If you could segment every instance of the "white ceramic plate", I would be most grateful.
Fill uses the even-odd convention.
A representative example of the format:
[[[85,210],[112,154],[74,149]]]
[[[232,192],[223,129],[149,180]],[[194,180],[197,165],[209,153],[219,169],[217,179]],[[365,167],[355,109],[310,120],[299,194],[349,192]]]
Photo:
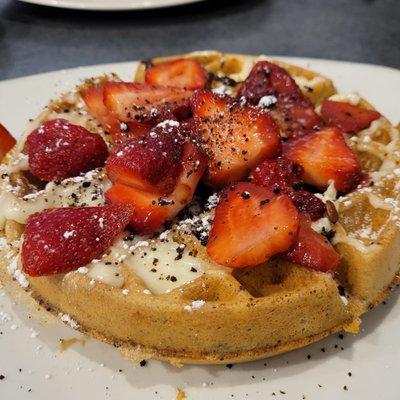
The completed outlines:
[[[102,10],[106,11],[129,10],[137,10],[159,8],[182,5],[201,1],[203,0],[18,0],[23,2],[54,7],[85,10]]]
[[[61,354],[58,340],[83,336],[60,323],[41,323],[20,304],[14,304],[0,288],[0,374],[6,377],[0,381],[0,400],[43,399],[114,399],[123,400],[176,399],[177,387],[185,391],[188,400],[205,399],[277,399],[315,399],[322,400],[353,399],[374,400],[380,398],[387,400],[398,400],[400,396],[398,381],[400,362],[399,334],[400,330],[400,302],[396,302],[399,293],[394,292],[389,301],[363,318],[362,331],[358,336],[346,335],[342,338],[336,335],[316,344],[268,360],[236,365],[230,369],[224,366],[188,366],[178,369],[157,361],[149,361],[145,367],[132,364],[122,358],[115,349],[90,338],[83,347],[79,342]],[[131,79],[136,66],[134,62],[79,68],[0,82],[0,121],[18,137],[28,118],[34,117],[54,94],[73,88],[79,79],[108,72],[117,72],[123,79]],[[343,93],[356,91],[369,100],[394,123],[399,123],[400,71],[377,66],[331,61],[281,58],[285,60],[313,69],[333,78],[338,90]]]

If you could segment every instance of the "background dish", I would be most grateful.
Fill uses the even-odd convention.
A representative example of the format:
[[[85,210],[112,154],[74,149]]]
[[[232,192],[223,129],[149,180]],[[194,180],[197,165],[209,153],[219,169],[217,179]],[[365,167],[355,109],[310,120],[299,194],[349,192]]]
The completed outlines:
[[[156,361],[150,361],[143,367],[134,365],[122,359],[115,349],[91,339],[83,345],[77,343],[61,354],[59,350],[59,339],[82,338],[80,334],[59,323],[40,323],[34,314],[30,320],[29,313],[23,305],[12,303],[0,288],[0,349],[2,356],[0,374],[6,377],[0,381],[0,393],[5,398],[22,399],[29,398],[36,399],[56,396],[60,400],[86,395],[92,398],[125,399],[174,399],[178,388],[185,390],[188,399],[224,398],[249,399],[281,398],[287,399],[316,398],[321,399],[354,398],[375,399],[379,396],[389,400],[398,398],[400,393],[397,383],[397,372],[400,366],[400,350],[398,346],[398,333],[400,329],[400,304],[396,302],[398,291],[393,293],[389,302],[365,316],[361,334],[357,336],[332,337],[308,347],[267,360],[232,366],[186,367],[180,370]],[[126,79],[132,79],[135,63],[121,63],[73,69],[0,82],[0,120],[15,135],[23,129],[28,119],[36,115],[53,95],[72,89],[79,79],[114,71]],[[345,93],[357,91],[396,125],[399,118],[396,97],[400,90],[400,71],[377,66],[330,61],[278,57],[282,60],[320,72],[333,79],[339,92]]]
[[[27,3],[42,5],[53,7],[74,9],[83,10],[101,10],[105,11],[128,10],[137,10],[168,7],[192,3],[203,0],[18,0]]]

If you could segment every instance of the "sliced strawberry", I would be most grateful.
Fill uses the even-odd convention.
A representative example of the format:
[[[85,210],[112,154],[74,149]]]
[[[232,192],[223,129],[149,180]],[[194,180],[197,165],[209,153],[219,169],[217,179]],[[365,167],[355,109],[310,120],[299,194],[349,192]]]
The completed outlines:
[[[138,185],[130,186],[118,182],[110,189],[106,193],[106,197],[109,202],[117,204],[127,204],[132,205],[134,212],[129,224],[137,231],[142,234],[150,234],[161,229],[162,225],[167,221],[172,219],[192,200],[196,187],[204,172],[206,167],[206,159],[202,152],[192,143],[185,143],[183,151],[183,155],[181,163],[182,170],[177,180],[174,190],[168,196],[161,196],[153,191],[144,191]]]
[[[132,138],[145,136],[155,125],[151,123],[137,123],[133,122],[125,123],[120,123],[118,131],[112,132],[112,137],[115,143],[122,143],[127,140]]]
[[[77,175],[95,168],[103,166],[108,155],[108,151],[107,146],[103,139],[100,135],[91,133],[83,127],[69,123],[66,119],[56,119],[46,122],[29,134],[27,141],[30,171],[35,176],[45,181],[60,180]]]
[[[252,168],[266,158],[274,157],[280,149],[280,140],[277,128],[273,121],[268,114],[252,106],[243,106],[226,98],[207,91],[195,92],[192,102],[193,117],[193,125],[196,129],[197,138],[209,156],[210,160],[206,180],[209,185],[216,187],[222,187],[232,182],[244,179]]]
[[[145,82],[150,85],[161,86],[169,86],[192,90],[204,88],[207,81],[207,77],[205,72],[200,63],[194,60],[184,59],[178,59],[153,66],[146,70],[145,77]]]
[[[255,168],[250,174],[251,182],[257,185],[265,187],[272,191],[276,194],[283,193],[287,194],[292,200],[299,211],[303,211],[309,214],[312,220],[316,220],[322,217],[325,212],[325,204],[313,194],[304,190],[301,178],[303,172],[303,168],[294,162],[283,157],[279,157],[275,159],[265,161]]]
[[[207,247],[207,253],[214,262],[233,268],[238,268],[257,265],[266,261],[273,255],[287,250],[293,245],[298,227],[298,213],[292,202],[286,194],[276,196],[266,189],[250,183],[239,183],[232,187],[225,189],[215,210],[215,216]]]
[[[149,123],[129,122],[127,123],[123,122],[121,123],[105,106],[103,101],[104,91],[103,87],[91,87],[82,94],[82,97],[89,109],[90,113],[98,119],[105,131],[111,133],[114,142],[120,143],[131,138],[145,135],[155,124]]]
[[[0,162],[8,152],[9,151],[13,148],[16,143],[15,139],[5,127],[1,124],[0,125]]]
[[[22,250],[22,263],[24,272],[31,276],[39,276],[66,273],[85,265],[99,256],[109,248],[119,234],[121,234],[128,223],[131,215],[130,207],[124,206],[106,206],[82,208],[84,207],[50,209],[31,215],[28,219],[25,229]]]
[[[314,231],[311,227],[311,220],[306,216],[301,214],[299,228],[294,246],[282,256],[287,260],[293,263],[297,264],[316,270],[324,272],[333,272],[337,267],[340,261],[340,257],[326,237]]]
[[[336,126],[347,133],[356,133],[370,126],[371,122],[381,117],[380,113],[374,110],[365,109],[360,107],[343,102],[332,101],[330,100],[326,100],[322,103],[321,110],[321,115],[325,122],[330,125]]]
[[[165,119],[178,118],[186,117],[189,111],[189,99],[193,92],[191,91],[179,88],[166,87],[160,86],[153,86],[137,83],[111,82],[105,84],[104,89],[104,103],[109,111],[120,121],[127,123],[132,122],[145,124],[152,123],[154,124]]]
[[[97,118],[101,124],[105,131],[112,133],[119,132],[120,128],[120,123],[109,111],[104,104],[103,99],[103,87],[99,86],[95,86],[88,89],[82,94],[82,97],[91,114]]]
[[[179,131],[179,123],[174,120],[169,123],[165,122],[154,128],[144,137],[130,139],[117,146],[111,154],[107,161],[106,166],[107,174],[112,182],[118,182],[142,190],[157,193],[162,196],[168,195],[175,187],[176,181],[182,170],[182,164],[183,148]]]
[[[151,192],[144,191],[135,187],[128,186],[120,183],[115,183],[106,193],[107,200],[112,204],[123,204],[132,205],[134,212],[131,218],[130,223],[131,227],[141,234],[150,234],[159,230],[168,218],[169,211],[166,206],[161,206],[162,202],[161,201],[162,197]]]
[[[317,132],[313,133],[295,140],[284,143],[283,150],[283,155],[302,166],[304,171],[303,178],[306,183],[322,188],[327,187],[330,179],[334,181],[337,190],[345,193],[350,191],[356,187],[360,181],[361,177],[361,172],[356,156],[347,145],[343,136],[340,130],[336,128],[327,128]]]
[[[257,105],[262,97],[267,96],[272,96],[276,98],[276,102],[270,110],[270,113],[277,123],[283,136],[288,137],[293,137],[301,135],[317,129],[323,125],[321,119],[315,112],[314,107],[310,100],[306,97],[293,79],[284,69],[268,61],[261,61],[256,63],[246,80],[242,84],[237,94],[237,98],[245,98],[250,104]]]

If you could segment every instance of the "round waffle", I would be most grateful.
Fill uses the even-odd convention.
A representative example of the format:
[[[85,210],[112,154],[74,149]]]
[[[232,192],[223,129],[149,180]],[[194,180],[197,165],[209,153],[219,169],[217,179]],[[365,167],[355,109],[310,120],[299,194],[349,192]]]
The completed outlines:
[[[0,206],[1,264],[35,299],[78,329],[116,346],[127,356],[135,360],[150,357],[167,360],[173,363],[225,363],[246,361],[262,358],[300,347],[342,330],[357,332],[361,314],[383,301],[397,280],[400,255],[400,236],[398,222],[399,131],[383,117],[373,122],[370,127],[354,135],[348,143],[357,155],[360,163],[373,177],[373,186],[360,188],[338,199],[331,187],[323,197],[334,201],[340,217],[334,228],[336,233],[332,241],[341,256],[340,270],[334,276],[312,270],[275,258],[260,266],[232,271],[212,262],[194,231],[205,229],[215,204],[211,198],[207,209],[198,211],[193,203],[184,219],[176,220],[167,231],[154,238],[137,237],[117,240],[104,260],[90,263],[87,268],[61,275],[37,277],[25,277],[20,270],[19,250],[27,215],[45,208],[78,205],[101,205],[104,201],[103,194],[110,184],[103,170],[95,170],[78,179],[67,179],[60,185],[47,187],[40,193],[26,170],[25,137],[44,121],[62,117],[110,140],[98,121],[88,113],[79,93],[103,79],[119,80],[116,76],[90,79],[73,91],[52,102],[27,128],[24,137],[7,157],[2,168],[9,176],[0,183]],[[234,95],[255,63],[269,57],[226,54],[211,51],[193,53],[181,56],[199,61],[209,74],[210,85],[215,90]],[[373,108],[367,102],[354,96],[339,96],[332,82],[319,74],[274,60],[279,65],[285,68],[318,110],[321,102],[328,98],[355,103],[365,108]],[[143,82],[145,69],[149,62],[142,62],[133,77],[136,82]],[[169,57],[149,60],[153,66],[173,58]],[[90,190],[84,188],[83,182],[90,182]],[[182,257],[177,259],[176,254],[183,249]]]

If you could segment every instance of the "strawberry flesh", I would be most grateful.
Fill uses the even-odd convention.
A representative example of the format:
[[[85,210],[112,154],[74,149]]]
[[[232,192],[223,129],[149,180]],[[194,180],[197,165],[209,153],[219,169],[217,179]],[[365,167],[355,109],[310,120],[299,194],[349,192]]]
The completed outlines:
[[[119,121],[115,118],[105,106],[103,100],[103,93],[104,91],[102,86],[95,86],[86,90],[82,93],[82,97],[91,114],[97,118],[106,132],[114,133],[120,131],[120,125]]]
[[[249,171],[264,159],[274,157],[279,152],[280,146],[279,132],[274,122],[268,114],[252,106],[242,106],[236,102],[208,91],[195,92],[192,101],[193,118],[192,125],[195,129],[195,137],[208,155],[210,160],[205,180],[207,184],[218,188],[243,179],[248,175]]]
[[[184,59],[179,59],[159,64],[146,70],[145,77],[145,82],[150,85],[159,86],[169,86],[192,90],[204,88],[207,81],[207,77],[205,72],[200,63],[194,60]]]
[[[300,223],[294,246],[281,257],[293,263],[301,265],[311,269],[323,272],[334,272],[338,265],[341,258],[326,237],[314,231],[311,227],[311,220],[305,215],[300,215]]]
[[[254,169],[251,174],[251,182],[257,185],[265,187],[277,194],[284,193],[290,197],[299,211],[306,212],[314,221],[324,216],[325,210],[325,204],[313,194],[304,189],[301,178],[303,171],[302,167],[294,162],[283,157],[279,157],[271,160],[266,160]]]
[[[238,268],[257,265],[267,261],[273,255],[286,251],[293,245],[298,227],[298,212],[289,197],[283,194],[277,196],[265,188],[249,183],[242,182],[225,189],[215,210],[215,217],[207,245],[207,253],[212,260],[227,267]]]
[[[343,102],[332,101],[330,100],[326,100],[322,103],[321,110],[321,115],[324,121],[329,125],[335,126],[347,133],[356,133],[364,129],[368,128],[373,121],[381,117],[380,113],[374,110],[365,109],[360,107]]]
[[[60,180],[78,175],[98,167],[103,166],[108,155],[107,145],[101,136],[90,132],[82,126],[72,124],[64,119],[56,119],[46,122],[29,134],[27,141],[30,171],[35,176],[45,181]]]
[[[287,71],[277,65],[267,61],[259,61],[255,65],[248,76],[239,89],[237,96],[238,99],[244,98],[250,104],[257,105],[262,97],[267,96],[272,96],[276,98],[276,102],[269,112],[277,123],[281,131],[282,136],[290,138],[302,135],[315,130],[323,125],[321,118],[316,114],[312,103],[302,92],[294,80]]]
[[[322,188],[326,188],[332,179],[335,183],[335,188],[340,192],[346,193],[354,189],[360,182],[362,175],[356,155],[352,151],[347,145],[341,131],[336,128],[326,128],[322,130],[297,139],[283,143],[283,156],[302,166],[303,170],[302,178],[307,183]]]
[[[111,206],[82,208],[84,207],[50,209],[31,215],[28,219],[25,230],[22,251],[22,259],[23,271],[33,277],[63,273],[75,270],[97,258],[110,247],[118,235],[122,233],[129,221],[132,212],[128,206]]]
[[[9,151],[13,148],[16,143],[15,139],[5,127],[1,124],[0,125],[0,162]]]
[[[114,117],[123,122],[127,123],[131,122],[143,124],[155,124],[166,119],[181,119],[186,117],[190,111],[189,102],[192,91],[178,88],[159,86],[153,86],[145,84],[136,83],[114,82],[109,82],[104,85],[104,104]]]
[[[130,138],[144,135],[153,127],[153,123],[126,122],[120,122],[106,107],[103,100],[104,96],[104,88],[102,87],[92,87],[87,90],[81,95],[91,114],[97,118],[105,131],[111,133],[114,142],[120,143]]]
[[[169,194],[175,186],[178,177],[182,170],[182,166],[181,162],[183,154],[183,148],[179,131],[179,124],[175,121],[167,121],[152,129],[146,136],[139,138],[132,138],[115,147],[106,164],[107,174],[112,182],[118,182],[141,190],[150,191],[154,191],[163,196]]]
[[[186,142],[183,146],[183,155],[180,164],[181,172],[176,181],[175,187],[168,195],[162,196],[158,190],[153,189],[143,190],[143,185],[136,184],[134,181],[126,181],[122,184],[117,180],[115,184],[106,193],[106,197],[109,202],[116,204],[128,204],[132,206],[133,210],[133,214],[130,221],[130,226],[141,234],[150,234],[160,230],[164,223],[174,218],[192,199],[197,186],[206,168],[206,158],[196,145]]]

